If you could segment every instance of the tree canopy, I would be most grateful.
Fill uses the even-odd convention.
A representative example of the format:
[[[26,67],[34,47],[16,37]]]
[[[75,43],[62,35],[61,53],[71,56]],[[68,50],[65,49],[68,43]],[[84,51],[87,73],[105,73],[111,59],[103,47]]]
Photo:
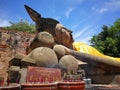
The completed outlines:
[[[30,24],[27,20],[22,20],[22,18],[19,22],[15,23],[10,21],[10,23],[11,25],[3,28],[6,28],[4,29],[12,30],[16,30],[26,32],[33,33],[37,30],[35,30],[35,25],[34,24]]]
[[[115,57],[120,57],[120,19],[118,19],[113,23],[114,24],[109,27],[105,25],[103,25],[102,30],[98,35],[94,35],[90,41],[93,47],[94,47],[104,54],[107,55]]]

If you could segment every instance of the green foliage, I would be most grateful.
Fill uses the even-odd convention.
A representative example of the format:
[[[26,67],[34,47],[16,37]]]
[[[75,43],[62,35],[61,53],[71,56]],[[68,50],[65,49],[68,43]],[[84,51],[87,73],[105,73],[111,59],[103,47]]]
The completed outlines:
[[[10,22],[11,25],[3,28],[6,28],[4,29],[12,30],[16,30],[25,32],[34,33],[35,31],[35,25],[33,24],[29,24],[27,20],[23,20],[21,19],[20,21],[16,23]]]
[[[112,56],[115,57],[120,57],[120,19],[117,19],[116,22],[115,21],[113,25],[109,27],[105,25],[103,25],[102,29],[102,33],[101,31],[98,35],[94,35],[90,41],[93,47],[94,47],[100,51],[101,52],[105,54],[106,55]]]

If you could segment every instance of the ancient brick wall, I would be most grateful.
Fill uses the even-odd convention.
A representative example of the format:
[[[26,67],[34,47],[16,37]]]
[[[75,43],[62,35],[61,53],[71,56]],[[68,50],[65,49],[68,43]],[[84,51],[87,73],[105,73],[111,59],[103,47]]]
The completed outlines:
[[[8,67],[8,64],[9,60],[15,56],[15,54],[19,53],[26,54],[26,48],[30,43],[33,39],[35,35],[36,34],[32,34],[18,31],[14,30],[6,30],[2,28],[0,28],[0,77],[5,77],[5,80],[7,75],[6,71]]]

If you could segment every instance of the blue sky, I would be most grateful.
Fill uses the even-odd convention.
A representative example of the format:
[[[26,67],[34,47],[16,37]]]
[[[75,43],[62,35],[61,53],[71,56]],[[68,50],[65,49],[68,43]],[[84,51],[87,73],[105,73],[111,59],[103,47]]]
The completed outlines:
[[[0,0],[0,27],[10,25],[8,21],[17,22],[21,19],[24,19],[29,21],[30,23],[34,23],[29,16],[26,11],[24,7],[25,4],[31,7],[35,10],[39,12],[43,17],[48,17],[56,19],[62,24],[66,27],[73,31],[73,36],[75,41],[78,41],[83,42],[89,44],[89,41],[92,36],[97,34],[101,32],[102,29],[100,28],[104,25],[111,26],[119,17],[120,19],[120,0],[10,0],[12,1],[4,0]]]

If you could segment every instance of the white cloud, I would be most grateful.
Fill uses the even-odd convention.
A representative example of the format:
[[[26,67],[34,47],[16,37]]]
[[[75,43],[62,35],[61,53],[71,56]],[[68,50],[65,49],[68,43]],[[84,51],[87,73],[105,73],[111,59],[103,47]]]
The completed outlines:
[[[106,8],[102,8],[100,9],[95,10],[99,13],[103,13],[109,10]]]
[[[88,36],[88,37],[83,38],[80,40],[79,41],[87,44],[90,45],[90,44],[89,40],[93,37],[92,36]]]
[[[109,1],[101,3],[101,6],[99,3],[99,6],[91,8],[94,10],[98,13],[102,14],[103,13],[109,11],[113,11],[120,10],[120,0],[109,0]]]
[[[88,31],[90,31],[88,30],[92,27],[90,26],[86,26],[88,27],[85,27],[82,29],[76,32],[74,36],[75,39],[81,36]]]
[[[8,20],[0,19],[0,27],[9,26],[10,26],[10,24]]]
[[[65,13],[65,15],[68,19],[71,13],[74,9],[75,8],[69,8]]]
[[[120,0],[111,0],[111,2],[106,3],[106,5],[114,9],[120,9]]]
[[[87,26],[82,29],[78,31],[73,35],[75,40],[75,41],[79,42],[77,41],[82,42],[89,44],[90,44],[89,40],[91,39],[93,35],[98,31],[96,31],[97,29],[98,28],[93,26],[95,25],[90,25],[92,26]],[[94,32],[94,33],[93,34],[93,32]]]

